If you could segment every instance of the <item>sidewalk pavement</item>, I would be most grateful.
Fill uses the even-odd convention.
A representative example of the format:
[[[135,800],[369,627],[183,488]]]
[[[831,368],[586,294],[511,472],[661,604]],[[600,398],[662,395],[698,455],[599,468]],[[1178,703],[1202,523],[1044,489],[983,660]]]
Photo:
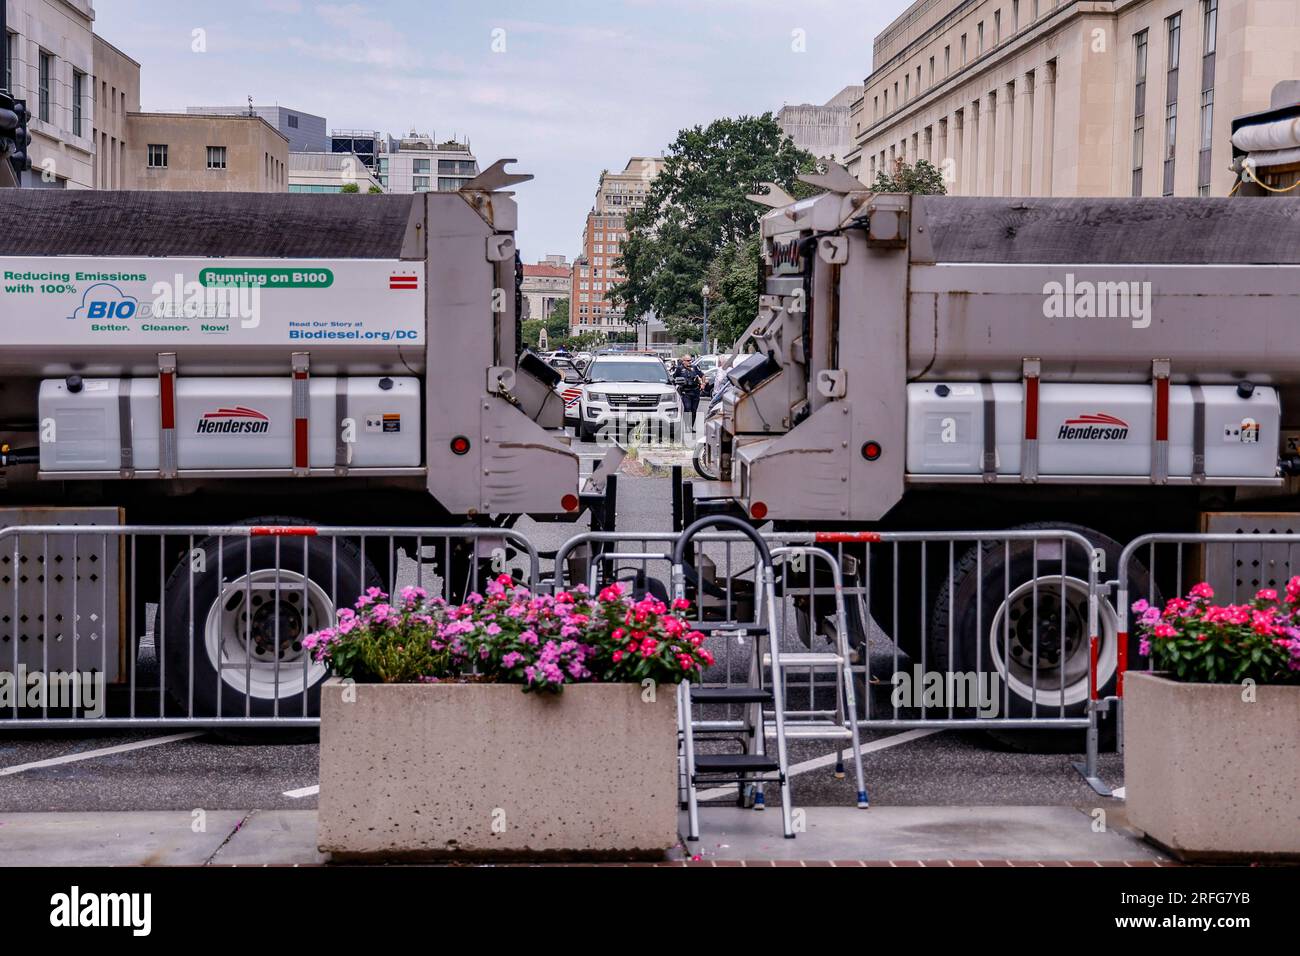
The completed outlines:
[[[1091,811],[1062,806],[926,807],[886,806],[863,810],[845,807],[817,807],[806,810],[806,829],[793,840],[782,839],[779,807],[758,812],[736,808],[701,808],[702,841],[671,850],[666,865],[1047,865],[1169,865],[1169,860],[1127,828],[1121,807],[1107,808],[1106,829],[1098,831]],[[78,813],[0,813],[0,866],[265,865],[317,865],[327,861],[316,849],[316,810],[256,810],[246,811],[162,811]]]

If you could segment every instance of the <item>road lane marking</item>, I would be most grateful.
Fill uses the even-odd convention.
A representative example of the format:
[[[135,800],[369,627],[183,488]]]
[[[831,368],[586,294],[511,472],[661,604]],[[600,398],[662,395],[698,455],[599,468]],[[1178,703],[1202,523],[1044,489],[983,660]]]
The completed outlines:
[[[290,798],[297,799],[318,795],[320,789],[319,784],[283,792],[282,795]]]
[[[99,749],[69,754],[37,761],[0,768],[0,777],[17,774],[31,770],[55,766],[172,743],[201,736],[205,731],[194,731],[127,743]]]
[[[862,744],[858,750],[865,755],[943,732],[943,727],[934,729],[914,729]],[[792,765],[787,769],[790,777],[818,769],[835,765],[839,759],[836,753],[829,754]],[[697,800],[713,799],[735,795],[734,784],[697,792]],[[848,761],[852,760],[852,748],[848,746],[845,750],[846,771]]]

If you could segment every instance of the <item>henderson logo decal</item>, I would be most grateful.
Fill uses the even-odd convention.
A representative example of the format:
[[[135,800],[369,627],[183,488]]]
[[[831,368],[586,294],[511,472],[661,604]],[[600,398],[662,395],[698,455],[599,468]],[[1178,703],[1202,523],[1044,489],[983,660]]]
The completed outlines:
[[[230,408],[221,408],[214,412],[205,413],[198,423],[196,431],[200,434],[265,434],[269,429],[269,418],[261,412],[241,406]]]
[[[1129,433],[1129,424],[1118,417],[1104,413],[1090,413],[1067,420],[1062,424],[1058,433],[1058,440],[1099,441],[1125,441]]]

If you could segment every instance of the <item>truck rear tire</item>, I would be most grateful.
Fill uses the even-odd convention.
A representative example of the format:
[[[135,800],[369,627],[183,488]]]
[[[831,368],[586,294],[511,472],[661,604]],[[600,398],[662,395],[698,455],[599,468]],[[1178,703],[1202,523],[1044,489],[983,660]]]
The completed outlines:
[[[204,570],[192,572],[188,557],[176,566],[167,580],[155,628],[168,695],[184,712],[199,717],[319,716],[320,688],[329,673],[326,665],[316,663],[301,645],[305,635],[335,624],[337,609],[351,606],[366,587],[385,585],[371,563],[363,559],[356,545],[348,540],[319,538],[230,537],[205,539],[195,547],[202,552]],[[280,543],[277,573],[277,539]]]
[[[1036,714],[1041,717],[1077,717],[1085,714],[1089,695],[1088,558],[1079,547],[1066,547],[1063,580],[1060,550],[1049,537],[1036,541],[991,542],[968,551],[953,568],[951,588],[946,580],[939,590],[929,627],[925,668],[929,670],[953,672],[977,674],[980,688],[996,688],[996,717],[1026,718]],[[1100,697],[1114,692],[1117,666],[1118,618],[1109,600],[1099,601],[1097,682]],[[992,736],[1019,750],[1050,751],[1081,746],[1078,735],[1051,731],[990,730]],[[1111,538],[1092,529],[1061,523],[1026,526],[1018,530],[1054,529],[1079,532],[1106,554],[1106,568],[1115,569],[1122,547]],[[1146,569],[1135,563],[1130,566],[1130,593],[1148,594],[1151,584]],[[974,714],[974,707],[956,708],[957,714]],[[1136,655],[1136,641],[1131,638],[1130,659]],[[1102,723],[1113,737],[1113,720]],[[1037,601],[1037,628],[1033,620]]]

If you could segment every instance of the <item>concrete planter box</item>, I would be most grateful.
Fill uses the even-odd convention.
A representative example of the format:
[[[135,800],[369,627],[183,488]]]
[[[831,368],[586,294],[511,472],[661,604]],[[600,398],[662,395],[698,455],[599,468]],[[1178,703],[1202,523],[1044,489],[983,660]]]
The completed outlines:
[[[556,858],[654,859],[678,842],[676,688],[660,686],[655,703],[644,702],[640,684],[568,685],[561,695],[525,694],[519,686],[479,684],[353,685],[354,700],[345,700],[343,684],[332,679],[322,692],[318,847],[338,861]]]
[[[1300,858],[1300,686],[1257,686],[1255,702],[1245,703],[1241,685],[1179,683],[1154,674],[1131,672],[1125,676],[1124,731],[1125,794],[1129,821],[1182,860],[1206,860]]]

